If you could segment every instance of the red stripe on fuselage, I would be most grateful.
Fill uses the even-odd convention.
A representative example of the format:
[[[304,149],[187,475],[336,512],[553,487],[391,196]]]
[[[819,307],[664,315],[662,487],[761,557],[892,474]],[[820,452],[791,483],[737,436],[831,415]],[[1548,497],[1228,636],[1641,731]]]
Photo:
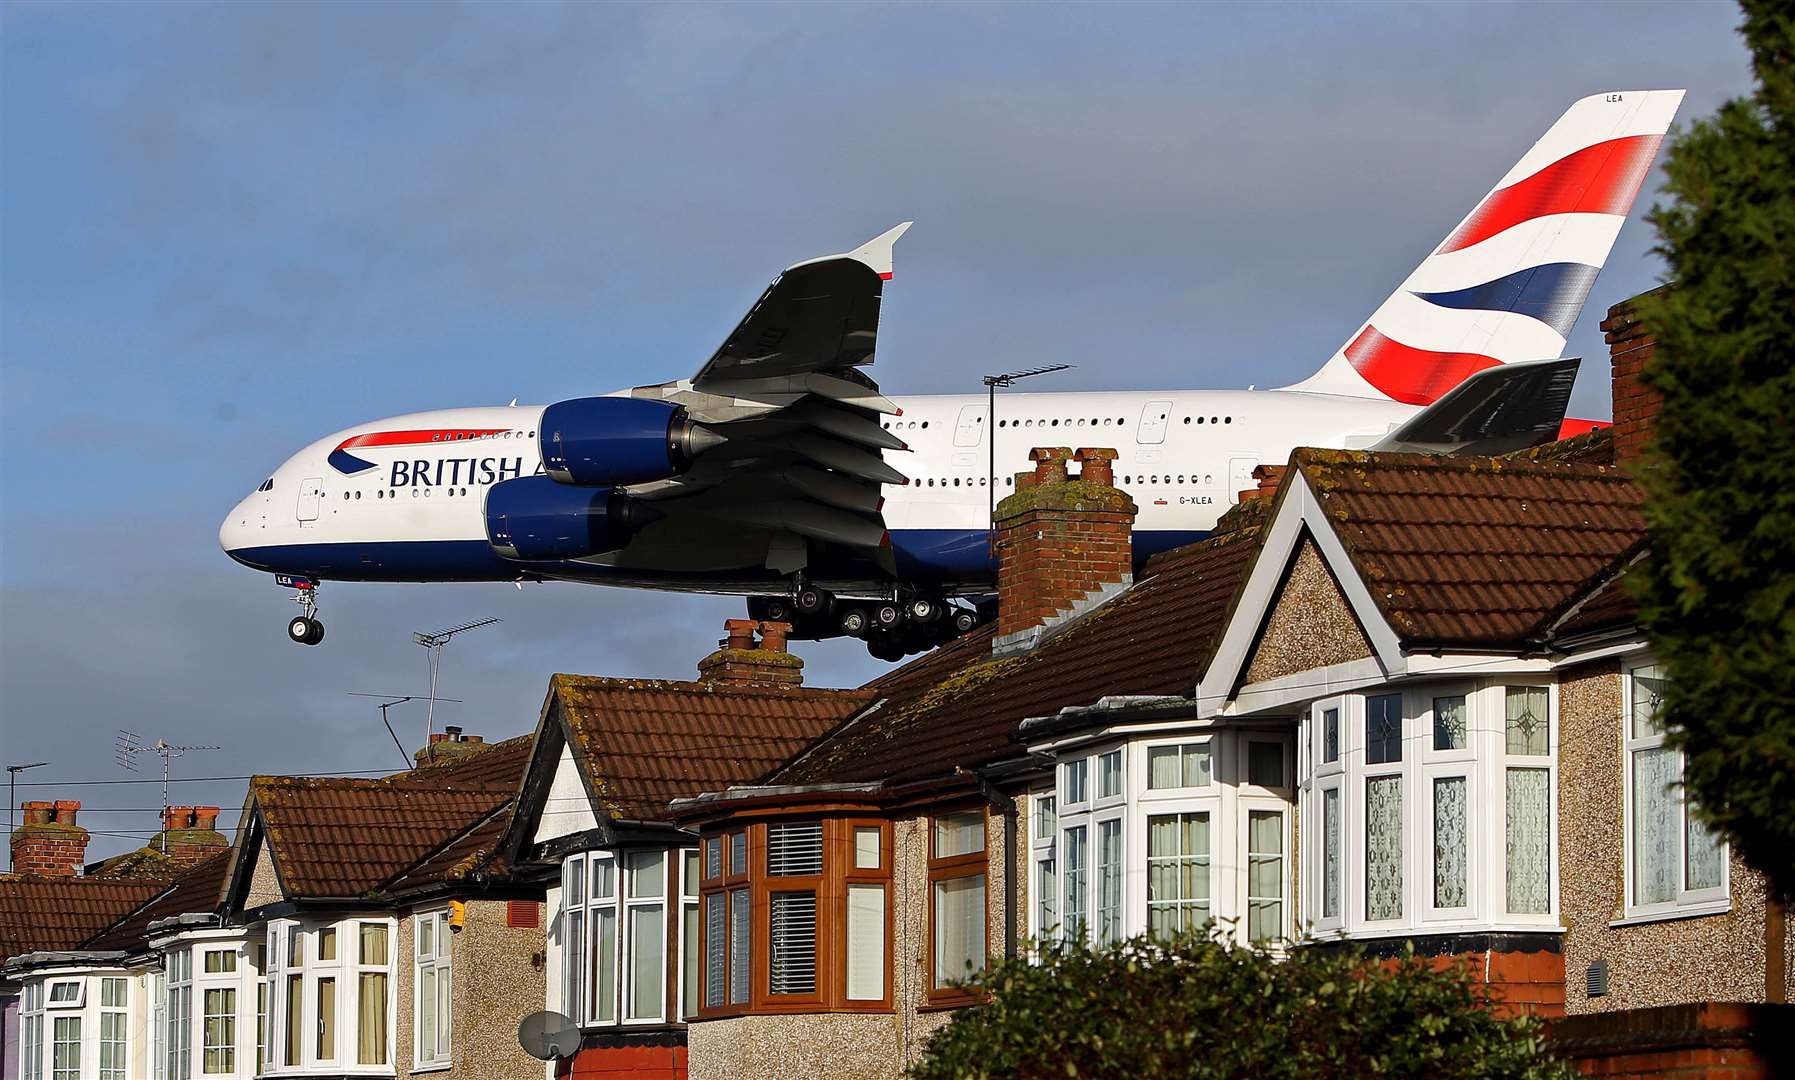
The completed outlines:
[[[1446,240],[1437,253],[1446,253],[1466,248],[1523,222],[1554,214],[1579,213],[1627,214],[1661,144],[1661,135],[1639,135],[1610,140],[1576,151],[1526,178],[1490,194],[1458,229]]]
[[[366,447],[411,445],[452,442],[505,433],[508,429],[427,429],[370,433],[350,438],[338,445],[338,450]]]
[[[1345,357],[1364,378],[1388,397],[1408,404],[1429,405],[1475,372],[1497,365],[1500,361],[1483,354],[1456,352],[1437,352],[1410,347],[1384,335],[1374,327],[1368,326],[1344,350]]]

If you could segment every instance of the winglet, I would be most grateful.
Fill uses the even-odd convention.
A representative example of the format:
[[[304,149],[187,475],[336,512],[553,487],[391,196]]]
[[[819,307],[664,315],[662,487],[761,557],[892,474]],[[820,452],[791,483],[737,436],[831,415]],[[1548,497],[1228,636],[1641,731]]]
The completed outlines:
[[[906,220],[847,254],[871,267],[885,281],[893,278],[893,248],[895,243],[914,223]]]

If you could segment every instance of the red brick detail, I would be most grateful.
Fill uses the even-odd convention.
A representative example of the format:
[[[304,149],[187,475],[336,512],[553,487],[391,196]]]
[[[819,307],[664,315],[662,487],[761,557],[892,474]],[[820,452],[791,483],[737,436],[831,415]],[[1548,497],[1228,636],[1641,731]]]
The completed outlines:
[[[1113,486],[1113,449],[1081,448],[1077,455],[1083,471],[1075,476],[1068,474],[1066,448],[1036,448],[1029,453],[1036,466],[1030,484],[1018,483],[1018,490],[996,507],[999,609],[997,633],[1000,638],[1041,626],[1098,590],[1128,581],[1133,569],[1132,532],[1136,509],[1131,499]]]
[[[90,833],[76,823],[81,802],[69,800],[29,801],[22,804],[25,821],[10,836],[11,870],[16,873],[55,877],[75,877],[83,864]]]
[[[1616,464],[1637,459],[1649,438],[1651,423],[1662,405],[1662,396],[1642,383],[1642,372],[1655,351],[1657,340],[1638,320],[1631,300],[1610,307],[1608,316],[1600,325],[1610,350]]]
[[[507,927],[534,929],[541,927],[541,904],[535,901],[513,900],[507,903]]]
[[[687,1050],[684,1046],[661,1047],[642,1047],[585,1048],[572,1058],[557,1062],[555,1075],[557,1079],[580,1080],[587,1078],[628,1076],[640,1080],[687,1080]]]
[[[1793,1014],[1786,1006],[1711,1002],[1580,1015],[1550,1023],[1548,1045],[1583,1075],[1602,1078],[1700,1080],[1765,1080],[1778,1074],[1770,1055]]]
[[[1564,966],[1562,954],[1543,950],[1528,952],[1478,950],[1464,953],[1430,957],[1429,964],[1438,970],[1460,965],[1472,980],[1486,986],[1494,1009],[1500,1016],[1528,1014],[1548,1018],[1562,1017],[1565,1010]],[[1392,959],[1384,963],[1395,964],[1401,961]]]
[[[803,660],[787,651],[787,638],[792,628],[788,622],[730,619],[725,621],[725,638],[719,642],[719,648],[699,662],[700,680],[705,682],[781,686],[802,686]]]

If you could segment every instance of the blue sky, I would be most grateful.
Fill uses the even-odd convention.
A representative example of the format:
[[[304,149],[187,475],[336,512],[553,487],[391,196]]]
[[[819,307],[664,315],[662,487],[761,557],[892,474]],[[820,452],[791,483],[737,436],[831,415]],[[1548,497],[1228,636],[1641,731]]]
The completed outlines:
[[[1310,373],[1573,99],[1599,90],[1689,87],[1685,119],[1749,88],[1731,5],[575,5],[9,5],[0,8],[0,414],[10,449],[0,460],[0,758],[50,761],[22,797],[82,797],[96,833],[148,833],[160,794],[150,785],[70,785],[126,778],[109,753],[116,728],[224,748],[177,761],[177,775],[384,768],[400,760],[369,702],[346,691],[421,691],[426,662],[409,633],[491,614],[505,621],[450,647],[440,716],[496,738],[531,728],[550,672],[688,677],[737,602],[559,586],[344,586],[323,590],[329,642],[304,650],[285,642],[286,595],[216,550],[222,514],[299,444],[348,424],[412,409],[566,398],[692,373],[780,266],[854,245],[902,219],[918,222],[899,246],[873,375],[894,392],[971,391],[978,372],[1045,360],[1078,363],[1054,388],[1277,386]],[[1649,227],[1636,219],[1624,232],[1570,345],[1586,362],[1573,409],[1607,415],[1600,311],[1658,281]],[[879,668],[852,643],[801,646],[811,684],[856,684]],[[182,786],[174,801],[241,805],[241,782]],[[423,715],[398,709],[407,745],[422,738]],[[135,847],[133,837],[98,835],[94,855]]]

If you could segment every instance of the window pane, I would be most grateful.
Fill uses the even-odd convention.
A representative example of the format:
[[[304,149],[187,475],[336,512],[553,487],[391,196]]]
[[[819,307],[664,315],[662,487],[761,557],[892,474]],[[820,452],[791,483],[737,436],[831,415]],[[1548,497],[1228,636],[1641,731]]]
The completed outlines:
[[[303,977],[297,973],[287,977],[285,1009],[286,1019],[284,1063],[288,1065],[299,1065],[304,1044],[305,1030],[303,1007]]]
[[[1064,928],[1069,939],[1080,939],[1085,935],[1087,900],[1087,832],[1083,825],[1064,830],[1064,849],[1065,871],[1063,890]]]
[[[590,860],[591,871],[590,886],[590,902],[612,900],[616,894],[615,871],[615,859],[593,856]]]
[[[416,920],[417,942],[417,954],[419,958],[433,958],[435,954],[436,915],[421,916]],[[567,890],[566,895],[568,904],[576,903],[576,890]]]
[[[769,900],[769,924],[768,993],[773,994],[791,994],[812,993],[816,990],[816,897],[814,892],[771,893]]]
[[[1506,689],[1506,715],[1505,724],[1507,753],[1514,755],[1545,755],[1548,751],[1548,695],[1545,687],[1511,687]]]
[[[630,872],[628,886],[631,899],[642,899],[661,898],[665,891],[665,853],[661,851],[641,851],[630,853],[626,856]]]
[[[109,977],[101,979],[101,1006],[109,1008],[115,1007],[122,1008],[126,1006],[127,981],[123,978]]]
[[[337,959],[336,943],[337,939],[337,932],[335,928],[324,928],[317,932],[318,949],[317,958],[319,962],[332,961]]]
[[[1633,816],[1634,903],[1642,905],[1667,902],[1676,899],[1678,830],[1674,785],[1677,778],[1676,751],[1661,747],[1632,752]]]
[[[1210,914],[1209,842],[1207,813],[1150,816],[1148,820],[1148,929],[1151,934],[1162,936],[1200,928],[1208,922]]]
[[[745,1003],[749,1000],[750,977],[750,928],[751,910],[749,889],[734,890],[730,895],[730,1003]]]
[[[746,832],[738,832],[728,836],[729,850],[729,873],[733,876],[747,873]]]
[[[122,1012],[103,1012],[100,1017],[100,1080],[125,1080],[126,1058],[126,1014]]]
[[[1248,920],[1249,940],[1256,942],[1282,939],[1284,935],[1283,918],[1283,814],[1275,811],[1251,811],[1248,816]]]
[[[81,1049],[81,1018],[77,1016],[60,1016],[53,1019],[52,1070],[52,1080],[79,1080]]]
[[[1337,761],[1339,757],[1339,710],[1335,708],[1325,709],[1323,715],[1323,740],[1322,761],[1327,762]]]
[[[1546,769],[1508,769],[1506,785],[1506,854],[1507,910],[1515,914],[1544,914],[1550,911],[1550,834],[1549,775]]]
[[[1436,778],[1433,783],[1433,904],[1436,908],[1449,909],[1467,907],[1467,830],[1466,777]]]
[[[1663,730],[1657,720],[1666,687],[1666,683],[1658,666],[1646,666],[1635,669],[1632,673],[1632,734],[1634,738],[1647,738],[1661,735]]]
[[[1212,777],[1210,746],[1209,742],[1205,741],[1200,743],[1187,744],[1181,747],[1184,787],[1206,787],[1210,785]]]
[[[680,939],[682,980],[681,1011],[683,1017],[691,1017],[698,1011],[701,979],[700,961],[705,952],[700,937],[700,910],[697,904],[684,905]]]
[[[1458,750],[1467,748],[1466,700],[1463,694],[1433,699],[1434,728],[1433,745],[1434,750]]]
[[[1723,882],[1724,845],[1716,833],[1711,830],[1692,812],[1686,808],[1686,849],[1685,888],[1692,890],[1718,888]]]
[[[687,898],[694,898],[698,895],[700,886],[700,866],[698,851],[687,850],[680,853],[682,873],[682,895]]]
[[[1376,764],[1400,761],[1402,757],[1401,695],[1379,695],[1365,698],[1366,722],[1367,763]]]
[[[1101,754],[1098,759],[1099,767],[1099,798],[1109,798],[1119,796],[1122,790],[1122,754],[1119,749]]]
[[[1400,918],[1403,909],[1402,832],[1402,778],[1398,776],[1369,778],[1366,782],[1366,916],[1370,921]]]
[[[1038,860],[1036,864],[1035,897],[1035,920],[1032,929],[1035,937],[1044,940],[1055,936],[1058,926],[1058,886],[1056,861],[1050,858]]]
[[[384,972],[362,972],[358,979],[358,1038],[357,1061],[361,1064],[383,1065],[387,1063],[388,977]]]
[[[1109,820],[1098,823],[1099,845],[1097,864],[1098,882],[1097,939],[1100,944],[1112,943],[1121,939],[1122,825],[1120,820]]]
[[[203,999],[203,1048],[202,1071],[208,1074],[229,1073],[235,1071],[235,1036],[236,990],[229,988],[205,989]],[[206,961],[209,967],[212,954],[208,954]]]
[[[1081,758],[1062,765],[1062,784],[1061,801],[1066,804],[1082,803],[1087,801],[1086,784],[1088,759]]]
[[[983,969],[985,950],[985,879],[983,874],[937,881],[933,888],[934,910],[934,950],[933,985],[937,988],[947,987],[952,981],[965,978]]]
[[[664,1011],[665,929],[663,909],[659,905],[629,908],[630,929],[630,1019],[646,1019],[660,1017]]]
[[[591,916],[591,944],[592,952],[590,969],[592,1013],[595,1020],[601,1022],[612,1022],[616,1020],[616,946],[617,921],[616,910],[612,909],[593,909]]]
[[[1248,783],[1264,787],[1281,787],[1284,783],[1283,748],[1281,743],[1271,742],[1249,741],[1248,746]]]
[[[208,950],[204,953],[203,970],[208,973],[226,973],[236,971],[236,956],[234,950]]]
[[[321,1060],[333,1060],[336,1055],[336,980],[332,978],[320,978],[317,983],[317,1031],[316,1056]]]
[[[706,945],[705,1003],[709,1008],[725,1004],[727,934],[727,901],[724,893],[713,893],[705,899]]]
[[[985,849],[985,819],[983,810],[976,810],[934,817],[934,857],[938,859],[974,853]]]
[[[885,887],[881,885],[849,885],[846,909],[846,997],[850,1000],[881,1000],[884,996],[885,968]]]
[[[722,837],[712,837],[705,840],[705,878],[714,878],[722,874]]]
[[[772,876],[807,876],[820,874],[822,869],[822,826],[820,822],[781,822],[767,826],[767,873]]]
[[[563,973],[564,982],[563,997],[563,1011],[577,1022],[584,1020],[586,1013],[584,1009],[585,997],[584,993],[586,966],[583,959],[585,952],[584,912],[575,911],[566,913],[564,926]]]
[[[859,869],[878,869],[881,864],[881,829],[876,826],[871,827],[855,827],[854,832],[854,868]]]
[[[1150,746],[1147,751],[1148,765],[1148,789],[1175,788],[1181,786],[1180,761],[1180,747],[1174,746]]]
[[[1034,822],[1033,837],[1037,840],[1051,840],[1057,829],[1056,799],[1052,794],[1037,793],[1033,797]]]
[[[360,939],[359,962],[364,965],[383,966],[387,963],[388,951],[388,927],[381,924],[364,923],[360,925]]]
[[[1330,919],[1339,917],[1342,879],[1342,830],[1340,814],[1340,788],[1331,788],[1323,791],[1323,834],[1324,848],[1322,917]]]

